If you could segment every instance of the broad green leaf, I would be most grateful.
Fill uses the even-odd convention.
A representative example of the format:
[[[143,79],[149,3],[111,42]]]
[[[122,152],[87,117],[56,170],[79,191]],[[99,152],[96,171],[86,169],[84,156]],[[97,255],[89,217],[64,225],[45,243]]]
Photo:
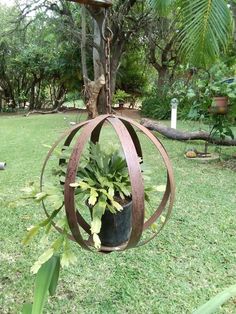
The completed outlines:
[[[193,314],[211,314],[216,312],[219,308],[222,305],[232,297],[235,297],[236,295],[236,285],[233,285],[226,289],[222,292],[218,294],[203,305],[193,312]]]
[[[33,194],[34,190],[35,191],[33,187],[31,186],[27,187],[25,187],[20,190],[22,192],[28,194]]]
[[[89,205],[95,206],[93,205],[95,205],[97,201],[98,195],[97,191],[95,189],[91,189],[90,192],[90,196],[88,201]]]
[[[52,244],[52,249],[55,251],[59,251],[63,244],[64,240],[64,235],[60,235],[62,236],[59,236],[57,240]]]
[[[97,217],[94,217],[91,223],[91,233],[94,234],[98,234],[100,232],[101,228],[101,219]]]
[[[116,211],[112,205],[108,204],[107,203],[107,207],[111,213],[115,214],[116,212]]]
[[[44,247],[45,246],[49,244],[49,241],[48,234],[44,234],[40,240],[40,245],[41,243]]]
[[[29,231],[27,233],[25,237],[22,242],[25,245],[29,243],[32,239],[35,235],[36,236],[39,231],[40,227],[38,224],[37,226],[35,226],[31,227]]]
[[[111,200],[112,206],[114,206],[117,211],[119,211],[123,210],[123,207],[117,202],[113,200],[112,202]]]
[[[37,225],[40,227],[45,227],[50,223],[51,219],[50,217],[44,220]]]
[[[165,223],[166,220],[166,216],[165,218],[162,214],[160,218],[160,219],[162,223]]]
[[[80,187],[82,191],[89,189],[90,189],[90,186],[86,183],[81,181],[80,183],[79,181],[79,187]]]
[[[158,229],[157,224],[158,223],[154,223],[151,225],[151,229],[153,232],[157,232]]]
[[[232,98],[236,98],[236,94],[232,92],[230,92],[229,94],[228,92],[228,97]]]
[[[124,186],[121,186],[121,190],[124,195],[128,197],[129,196],[131,195],[130,191]]]
[[[124,194],[120,191],[119,190],[119,195],[122,200],[126,199],[125,198]]]
[[[43,312],[43,308],[47,298],[48,294],[49,287],[55,270],[55,268],[58,264],[58,257],[56,256],[50,256],[52,257],[46,261],[40,268],[37,274],[35,282],[34,297],[33,305],[32,310],[32,314],[40,314]]]
[[[22,310],[22,314],[32,314],[32,307],[33,305],[29,303],[25,303],[23,306]]]
[[[47,197],[47,193],[43,192],[39,192],[41,193],[37,193],[35,196],[35,200],[38,202],[39,202],[46,198]]]
[[[96,249],[100,249],[101,245],[101,242],[99,236],[97,234],[93,234],[93,239],[94,245]]]
[[[61,260],[61,265],[64,269],[64,267],[68,267],[70,264],[74,264],[75,265],[77,261],[77,257],[76,256],[73,252],[72,250],[68,249],[67,249],[63,252]]]
[[[98,201],[94,207],[93,208],[93,218],[97,217],[101,219],[101,218],[105,211],[107,204],[107,197],[105,195],[101,195],[98,200]]]
[[[55,294],[58,283],[60,271],[60,256],[58,255],[54,255],[56,259],[56,261],[55,265],[54,270],[51,281],[49,288],[49,292],[50,296],[56,295]]]
[[[33,274],[37,274],[39,270],[42,265],[40,262],[36,261],[31,268],[32,269],[30,269]]]
[[[160,192],[164,192],[166,190],[166,186],[164,185],[160,185],[156,187],[156,191]]]
[[[179,34],[180,48],[180,53],[184,58],[189,60],[192,64],[205,67],[214,62],[217,58],[225,49],[228,43],[232,28],[232,20],[229,7],[227,5],[227,1],[217,0],[198,0],[190,1],[184,0],[180,2],[181,6],[180,10],[182,18],[184,24],[182,30]]]
[[[112,197],[114,197],[115,192],[113,187],[109,187],[108,192],[108,194]]]
[[[53,248],[50,248],[41,255],[31,268],[31,270],[34,274],[37,273],[41,266],[45,263],[53,256],[53,252],[54,252]]]

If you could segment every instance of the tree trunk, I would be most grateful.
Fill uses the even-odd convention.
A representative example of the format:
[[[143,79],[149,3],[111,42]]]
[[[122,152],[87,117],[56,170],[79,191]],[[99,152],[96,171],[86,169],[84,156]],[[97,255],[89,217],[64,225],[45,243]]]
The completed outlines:
[[[94,77],[94,81],[98,80],[103,74],[105,76],[105,55],[104,49],[105,43],[102,37],[102,33],[105,19],[105,10],[103,9],[93,7],[89,7],[90,14],[92,15],[93,19],[94,32],[93,43],[93,59]],[[100,91],[99,95],[96,95],[97,111],[99,114],[103,114],[107,112],[106,103],[105,86],[103,86],[100,90]],[[94,102],[93,98],[90,103]],[[91,116],[91,112],[90,111],[89,116]],[[94,112],[92,115],[95,114]]]
[[[86,85],[86,80],[88,77],[87,63],[86,52],[86,9],[84,5],[82,5],[81,8],[81,56],[82,70],[84,82],[84,85]]]
[[[102,75],[95,81],[88,81],[87,86],[87,93],[89,97],[89,99],[86,105],[88,112],[88,119],[92,119],[98,116],[98,105],[97,107],[98,96],[101,90],[105,83],[105,80],[104,75]]]
[[[36,91],[35,102],[35,108],[37,109],[41,109],[40,92],[41,94],[41,81],[39,81],[38,84]]]
[[[170,82],[169,70],[167,66],[161,66],[158,71],[158,79],[157,83],[158,91],[163,92],[165,92],[165,88],[166,84],[169,84]]]
[[[129,14],[131,10],[135,5],[139,1],[135,0],[127,0],[120,4],[120,8],[116,15],[114,12],[110,13],[118,18],[113,21],[111,27],[113,34],[113,39],[111,43],[111,97],[115,90],[116,76],[122,54],[125,50],[125,46],[129,41],[132,35],[136,33],[139,29],[139,24],[142,20],[142,18],[137,19],[137,22],[133,22],[132,26],[127,30],[127,25],[131,20]],[[105,10],[89,6],[88,5],[88,9],[94,21],[94,37],[93,41],[94,45],[93,50],[94,77],[94,81],[100,77],[105,74],[105,55],[104,50],[105,42],[101,36],[104,25],[105,15]],[[99,113],[107,113],[107,107],[106,100],[105,85],[100,91],[97,102],[98,110]]]
[[[29,106],[29,110],[33,110],[35,107],[35,84],[34,82],[31,86],[30,93],[30,99]]]
[[[147,128],[153,131],[156,131],[165,136],[168,138],[176,140],[184,141],[191,140],[203,140],[217,145],[228,146],[235,146],[236,144],[236,140],[234,140],[227,138],[222,140],[217,138],[211,137],[209,133],[204,131],[197,131],[191,132],[181,131],[171,128],[168,127],[158,122],[147,119],[141,119],[141,124]]]

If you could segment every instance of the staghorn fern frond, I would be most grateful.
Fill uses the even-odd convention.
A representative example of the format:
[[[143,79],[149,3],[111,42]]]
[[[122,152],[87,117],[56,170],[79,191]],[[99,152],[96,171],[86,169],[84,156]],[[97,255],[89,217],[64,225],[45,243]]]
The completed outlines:
[[[210,63],[214,62],[220,54],[220,52],[226,48],[230,34],[232,31],[232,20],[230,10],[225,0],[197,0],[193,1],[185,0],[181,0],[181,8],[183,28],[179,35],[180,41],[180,52],[183,57],[196,65],[206,66]]]

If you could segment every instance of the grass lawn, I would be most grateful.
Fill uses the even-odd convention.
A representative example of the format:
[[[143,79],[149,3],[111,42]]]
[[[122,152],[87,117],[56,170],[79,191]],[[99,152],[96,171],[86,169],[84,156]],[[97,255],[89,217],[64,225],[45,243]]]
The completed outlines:
[[[227,286],[236,284],[236,179],[235,172],[222,166],[220,162],[206,164],[184,159],[183,154],[187,146],[198,145],[204,147],[201,143],[184,143],[160,138],[165,145],[173,163],[177,188],[176,201],[171,219],[158,237],[146,246],[121,253],[115,253],[104,255],[89,253],[74,245],[78,255],[78,265],[62,270],[57,295],[49,300],[46,313],[60,314],[69,313],[106,313],[110,314],[137,313],[178,314],[189,313]],[[28,181],[37,180],[47,151],[43,144],[52,144],[62,131],[68,127],[70,121],[80,121],[82,116],[60,114],[56,115],[38,116],[33,115],[27,118],[20,116],[0,116],[0,161],[7,161],[7,169],[0,173],[0,314],[20,313],[23,302],[32,300],[34,277],[30,272],[30,268],[42,251],[39,239],[26,248],[20,243],[28,227],[36,222],[39,217],[43,217],[43,210],[31,203],[23,206],[16,203],[21,194],[20,190]],[[154,151],[142,137],[145,154],[151,165],[155,167],[158,159]],[[232,298],[218,313],[236,313],[236,300]],[[236,152],[236,148],[222,148],[225,154]],[[153,168],[153,179],[157,179],[159,175],[157,168]],[[104,133],[104,138],[110,138],[109,129]],[[194,128],[188,123],[179,126]]]

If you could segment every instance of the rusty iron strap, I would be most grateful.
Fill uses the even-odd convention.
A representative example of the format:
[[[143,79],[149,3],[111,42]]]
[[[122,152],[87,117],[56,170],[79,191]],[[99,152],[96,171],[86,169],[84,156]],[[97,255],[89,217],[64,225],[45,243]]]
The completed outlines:
[[[162,200],[159,206],[153,215],[145,222],[144,226],[144,230],[151,226],[161,214],[163,212],[168,201],[169,199],[169,203],[167,211],[167,215],[165,221],[159,231],[153,236],[148,240],[141,243],[138,246],[146,244],[148,242],[156,236],[164,226],[167,222],[170,216],[173,206],[175,195],[175,186],[173,170],[170,160],[167,153],[165,149],[159,140],[147,129],[138,123],[130,119],[122,117],[120,117],[120,120],[128,122],[135,126],[143,132],[153,143],[159,151],[163,159],[165,165],[167,169],[167,183],[165,192]]]
[[[96,118],[97,119],[90,120],[88,124],[86,124],[73,149],[70,159],[68,163],[67,171],[64,188],[64,197],[65,207],[68,223],[73,236],[77,243],[83,248],[87,250],[91,250],[87,242],[83,238],[80,232],[77,217],[75,205],[74,195],[75,189],[70,186],[70,184],[75,182],[80,159],[85,145],[88,141],[89,137],[90,137],[92,132],[97,125],[104,122],[108,115],[103,115]]]
[[[65,137],[70,136],[71,133],[75,133],[79,131],[84,125],[88,124],[89,121],[85,121],[64,132],[52,146],[49,151],[44,161],[41,172],[40,179],[40,190],[42,193],[43,185],[43,179],[45,171],[47,164],[55,149],[58,145]],[[44,201],[42,201],[42,205],[45,213],[47,217],[51,217],[50,216],[45,205]],[[55,229],[59,232],[62,233],[63,231],[61,228],[57,227],[55,223],[52,220],[52,224]],[[69,234],[67,234],[68,238],[74,241],[74,237]]]
[[[144,189],[142,177],[141,170],[137,153],[132,139],[129,133],[124,125],[119,118],[115,117],[109,117],[108,120],[114,128],[118,136],[126,159],[130,180],[131,185],[132,203],[132,229],[129,241],[128,240],[127,249],[131,248],[136,246],[140,239],[142,234],[144,219]]]

